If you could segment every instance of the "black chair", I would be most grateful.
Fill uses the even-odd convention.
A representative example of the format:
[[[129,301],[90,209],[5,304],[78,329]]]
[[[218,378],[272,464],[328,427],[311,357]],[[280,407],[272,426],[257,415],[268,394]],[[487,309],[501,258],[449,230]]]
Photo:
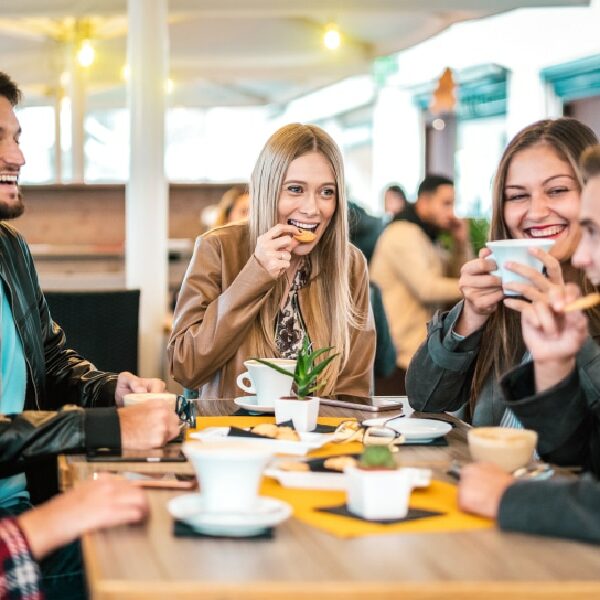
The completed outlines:
[[[76,351],[95,365],[99,370],[117,372],[125,371],[138,372],[138,329],[140,290],[112,290],[110,291],[49,291],[44,293],[53,320],[61,326],[65,333],[68,347]]]

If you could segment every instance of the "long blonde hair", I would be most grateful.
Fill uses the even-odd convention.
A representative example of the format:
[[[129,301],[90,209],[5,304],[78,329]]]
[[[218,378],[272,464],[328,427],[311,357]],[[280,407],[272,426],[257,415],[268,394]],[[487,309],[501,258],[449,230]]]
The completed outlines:
[[[579,158],[584,149],[598,141],[594,133],[590,128],[573,118],[561,118],[553,120],[549,119],[536,122],[520,131],[510,142],[504,152],[495,175],[493,187],[493,204],[489,240],[507,239],[512,237],[504,219],[504,192],[508,170],[513,159],[518,152],[539,145],[549,146],[563,160],[569,163],[575,175],[580,191],[582,186],[581,173],[578,164]],[[476,362],[471,391],[470,403],[471,414],[479,398],[483,386],[490,375],[499,378],[503,372],[514,366],[522,359],[525,349],[521,331],[520,314],[505,307],[501,302],[495,311],[485,324],[480,350]],[[569,257],[562,265],[564,279],[577,283],[585,294],[594,289],[584,272],[571,266]],[[600,312],[597,308],[588,311],[591,331],[600,332]]]
[[[326,369],[321,380],[324,384],[321,393],[325,395],[332,393],[338,375],[348,360],[350,345],[350,328],[364,328],[368,315],[359,315],[350,288],[350,253],[343,164],[340,150],[331,137],[317,126],[294,123],[281,128],[271,136],[260,153],[252,174],[250,183],[249,252],[253,253],[259,236],[263,234],[278,222],[278,203],[284,178],[292,161],[308,153],[319,152],[329,163],[334,174],[336,185],[336,208],[333,216],[317,245],[310,254],[311,271],[319,274],[312,280],[308,306],[302,306],[304,320],[321,323],[311,339],[314,349],[332,345],[339,354]],[[286,285],[285,277],[281,277],[260,310],[259,316],[249,334],[251,348],[260,356],[277,355],[274,337],[275,322]]]

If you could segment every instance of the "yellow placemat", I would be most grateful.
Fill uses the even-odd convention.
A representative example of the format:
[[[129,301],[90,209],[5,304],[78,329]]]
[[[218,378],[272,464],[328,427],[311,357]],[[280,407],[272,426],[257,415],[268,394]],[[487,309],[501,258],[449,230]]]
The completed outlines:
[[[289,503],[293,508],[294,517],[305,523],[342,538],[370,535],[407,533],[454,532],[493,527],[494,522],[490,519],[465,514],[459,510],[457,502],[457,489],[454,485],[439,481],[433,481],[428,488],[414,490],[411,496],[410,507],[414,509],[425,509],[438,511],[446,514],[395,524],[380,524],[368,522],[345,516],[319,512],[314,509],[319,508],[337,506],[345,502],[345,493],[337,491],[326,491],[285,488],[272,479],[265,479],[260,490],[261,495],[272,496]]]
[[[358,520],[347,516],[318,512],[314,509],[339,505],[345,502],[345,493],[338,491],[307,490],[284,487],[274,480],[265,477],[262,484],[260,494],[275,497],[289,503],[292,507],[294,516],[301,521],[342,538],[348,538],[357,536],[399,533],[454,532],[493,527],[493,520],[462,513],[458,507],[456,485],[434,480],[428,488],[416,489],[411,496],[410,508],[432,510],[445,513],[443,515],[395,524],[385,525]],[[209,427],[249,427],[262,423],[275,423],[274,416],[226,417],[199,417],[197,431]],[[331,443],[318,450],[309,453],[311,457],[360,452],[363,444],[356,442],[343,444]],[[347,419],[335,417],[319,417],[318,423],[324,425],[337,425],[342,421]]]

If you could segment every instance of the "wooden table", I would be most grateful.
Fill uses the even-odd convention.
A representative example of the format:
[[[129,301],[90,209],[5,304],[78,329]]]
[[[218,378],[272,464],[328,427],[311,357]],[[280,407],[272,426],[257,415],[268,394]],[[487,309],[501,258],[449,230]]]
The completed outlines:
[[[478,599],[553,598],[557,599],[600,598],[600,548],[584,544],[523,535],[502,533],[494,528],[457,533],[386,535],[341,539],[304,524],[292,518],[278,527],[274,540],[254,541],[175,538],[172,534],[172,520],[166,509],[167,501],[181,492],[150,491],[151,518],[143,525],[123,526],[84,536],[83,547],[89,585],[95,600],[135,598],[270,599],[370,598],[377,599]],[[466,426],[460,425],[448,434],[449,448],[418,447],[401,449],[405,461],[433,468],[437,479],[449,480],[443,472],[452,458],[467,459]],[[68,457],[70,473],[75,480],[84,478],[97,469],[173,470],[173,464],[116,464],[88,463],[81,457]],[[236,408],[231,401],[217,400],[198,403],[202,415],[232,414]],[[373,414],[322,407],[321,416],[354,416],[365,419]],[[182,463],[175,467],[182,472],[191,472],[189,465]]]

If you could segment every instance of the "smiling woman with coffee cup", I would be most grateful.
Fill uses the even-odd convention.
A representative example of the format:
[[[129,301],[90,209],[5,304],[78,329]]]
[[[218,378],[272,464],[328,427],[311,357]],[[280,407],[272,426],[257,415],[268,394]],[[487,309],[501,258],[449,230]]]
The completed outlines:
[[[294,359],[306,334],[316,348],[334,346],[339,356],[325,369],[323,394],[340,393],[366,395],[370,392],[375,345],[375,331],[369,308],[368,276],[364,256],[349,243],[344,178],[341,154],[335,142],[319,127],[292,123],[280,129],[268,140],[257,161],[250,182],[250,214],[248,223],[237,223],[218,228],[199,237],[179,295],[168,351],[173,377],[187,388],[200,388],[200,397],[233,397],[237,395],[236,378],[247,369],[243,362],[253,357]]]
[[[464,299],[447,314],[436,314],[429,326],[428,338],[413,358],[407,374],[407,391],[412,408],[425,411],[463,410],[463,416],[475,425],[520,426],[520,422],[506,406],[498,381],[501,374],[520,363],[527,355],[521,332],[520,313],[530,302],[543,298],[553,286],[562,288],[565,281],[576,282],[585,293],[594,289],[582,271],[569,265],[580,237],[578,218],[581,184],[581,178],[577,162],[582,151],[598,141],[591,129],[574,119],[562,118],[537,122],[519,132],[506,148],[497,171],[493,188],[493,211],[490,232],[490,240],[550,240],[554,242],[548,254],[538,247],[528,250],[543,266],[545,272],[511,261],[498,265],[490,257],[490,248],[482,249],[478,258],[463,265],[459,283]],[[600,312],[593,308],[589,313],[590,329],[594,337],[600,336]],[[526,281],[504,281],[493,273],[499,267],[524,277]]]

